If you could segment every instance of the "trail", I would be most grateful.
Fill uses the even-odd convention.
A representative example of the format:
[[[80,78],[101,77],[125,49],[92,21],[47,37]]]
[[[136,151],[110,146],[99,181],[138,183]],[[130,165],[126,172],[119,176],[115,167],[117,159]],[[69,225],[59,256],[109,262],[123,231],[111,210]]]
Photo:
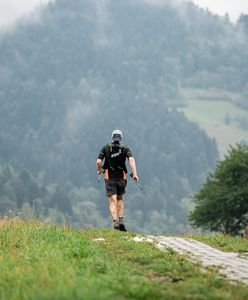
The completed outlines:
[[[142,241],[146,241],[155,243],[156,247],[161,250],[163,250],[167,248],[171,248],[175,251],[180,254],[187,254],[190,260],[201,263],[203,267],[217,267],[220,274],[224,276],[231,281],[237,281],[242,283],[248,285],[248,253],[243,254],[231,252],[224,252],[202,243],[192,239],[186,238],[170,237],[156,236],[138,237],[138,236],[132,239],[137,242]]]

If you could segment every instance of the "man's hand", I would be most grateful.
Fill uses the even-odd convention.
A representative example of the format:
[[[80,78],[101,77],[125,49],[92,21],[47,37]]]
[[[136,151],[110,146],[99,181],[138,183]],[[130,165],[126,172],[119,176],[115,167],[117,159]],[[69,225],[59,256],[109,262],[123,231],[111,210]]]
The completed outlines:
[[[139,181],[139,178],[137,174],[134,175],[132,172],[130,175],[131,179],[132,177],[134,181],[137,182]]]
[[[134,175],[133,174],[133,179],[136,183],[137,182],[139,181],[139,177],[136,175],[138,174]]]
[[[135,182],[138,182],[139,180],[139,178],[137,174],[136,165],[134,157],[130,157],[129,160],[130,166],[132,170],[132,172],[133,172],[131,177],[133,178]]]
[[[143,192],[144,188],[140,185],[138,181],[139,181],[139,178],[137,174],[134,175],[132,172],[130,175],[130,177],[134,179],[134,180],[138,185]]]

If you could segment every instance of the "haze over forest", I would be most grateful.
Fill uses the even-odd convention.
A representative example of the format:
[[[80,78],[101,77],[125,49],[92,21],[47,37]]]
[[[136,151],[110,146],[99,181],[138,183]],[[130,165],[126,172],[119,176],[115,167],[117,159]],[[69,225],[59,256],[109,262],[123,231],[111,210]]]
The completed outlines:
[[[22,210],[23,214],[44,218],[50,217],[52,221],[62,222],[66,219],[74,226],[84,227],[91,226],[103,227],[110,225],[103,185],[97,182],[95,161],[101,147],[109,142],[112,130],[118,128],[123,131],[124,141],[132,150],[135,156],[141,181],[145,188],[144,194],[140,192],[135,184],[129,181],[127,197],[127,227],[138,232],[182,232],[190,230],[186,217],[192,205],[189,196],[197,190],[204,181],[209,171],[214,169],[219,155],[216,141],[208,136],[204,130],[185,116],[182,110],[188,107],[189,100],[193,98],[200,102],[209,99],[214,102],[223,101],[239,109],[246,114],[248,106],[248,16],[242,15],[235,25],[227,17],[218,17],[188,2],[176,5],[171,1],[162,6],[152,4],[144,0],[104,0],[100,1],[84,0],[58,0],[45,7],[36,19],[22,21],[14,29],[0,34],[0,103],[1,107],[0,136],[0,212]],[[238,123],[245,132],[248,128],[248,118]],[[224,121],[229,124],[235,121],[229,118]]]

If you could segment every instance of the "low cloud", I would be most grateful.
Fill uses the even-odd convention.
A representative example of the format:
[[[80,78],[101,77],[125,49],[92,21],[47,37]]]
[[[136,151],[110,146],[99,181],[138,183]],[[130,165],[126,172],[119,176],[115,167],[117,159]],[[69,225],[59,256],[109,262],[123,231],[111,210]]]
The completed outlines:
[[[97,0],[99,1],[95,1],[96,12],[97,32],[94,38],[94,40],[97,46],[105,46],[109,44],[109,39],[106,33],[106,29],[108,24],[108,19],[109,11],[108,6],[110,1],[108,0]]]
[[[48,3],[53,1],[55,0],[27,0],[23,1],[13,0],[1,0],[0,3],[0,26],[2,27],[6,27],[12,25],[17,21],[22,20],[27,18],[31,20],[37,18],[37,11],[38,11],[42,8]]]
[[[97,107],[92,104],[85,104],[80,101],[77,101],[74,105],[68,112],[66,118],[66,123],[67,129],[66,127],[67,136],[71,138],[75,138],[80,135],[80,133],[83,129],[93,117],[95,113]]]
[[[139,0],[147,3],[161,6],[169,4],[173,6],[177,6],[185,2],[192,2],[201,7],[207,8],[212,12],[216,14],[223,15],[228,12],[230,16],[232,21],[236,21],[241,13],[248,14],[248,1],[242,0],[217,1],[215,0],[153,0]],[[23,1],[17,0],[0,0],[0,25],[1,27],[9,25],[13,23],[18,19],[29,14],[39,7],[56,0],[27,0]],[[109,0],[92,0],[96,3],[99,22],[104,24],[107,20],[106,7],[108,4]],[[106,37],[103,32],[100,32],[99,39],[100,43],[106,43]]]

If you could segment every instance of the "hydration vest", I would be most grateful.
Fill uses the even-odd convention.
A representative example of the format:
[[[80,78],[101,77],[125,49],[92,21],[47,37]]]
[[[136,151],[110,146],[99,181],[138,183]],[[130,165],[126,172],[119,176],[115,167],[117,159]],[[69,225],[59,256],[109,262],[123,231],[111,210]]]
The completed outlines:
[[[105,159],[103,167],[104,170],[109,169],[113,171],[119,170],[123,170],[126,174],[127,173],[127,169],[125,164],[126,156],[126,149],[123,144],[116,143],[112,143],[106,145]]]

